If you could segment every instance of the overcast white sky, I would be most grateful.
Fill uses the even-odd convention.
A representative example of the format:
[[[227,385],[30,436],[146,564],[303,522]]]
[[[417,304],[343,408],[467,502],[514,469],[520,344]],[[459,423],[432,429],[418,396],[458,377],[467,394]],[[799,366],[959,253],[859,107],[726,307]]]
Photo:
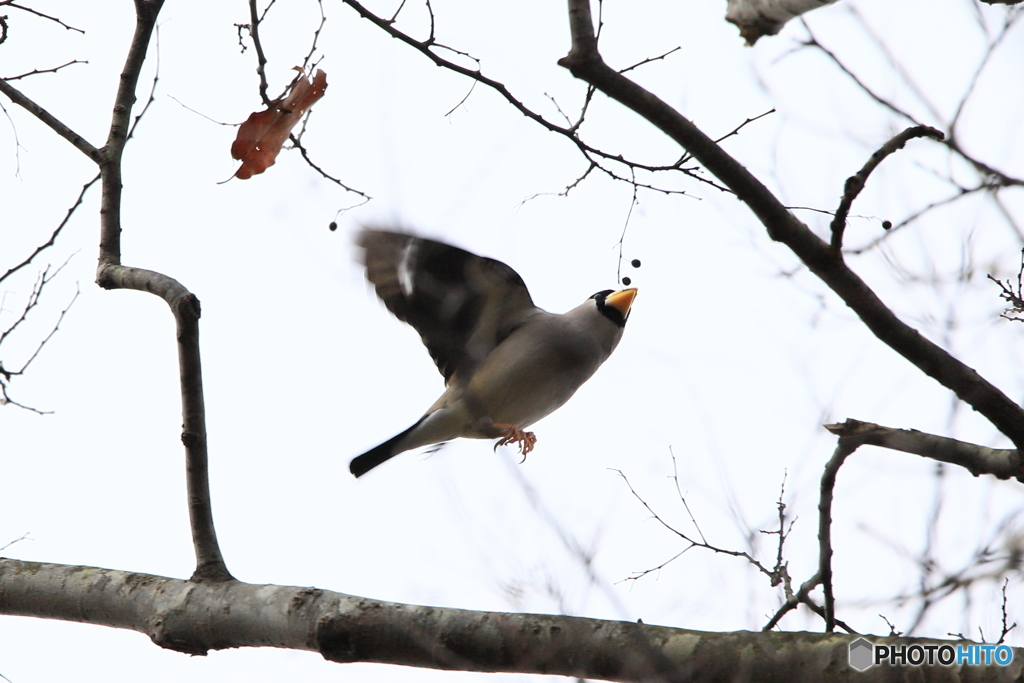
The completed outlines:
[[[241,581],[318,587],[388,600],[486,610],[556,612],[712,630],[759,629],[779,604],[779,594],[740,560],[693,551],[638,582],[624,579],[673,557],[684,546],[653,520],[613,470],[620,470],[666,521],[693,531],[671,480],[674,452],[682,491],[709,541],[773,560],[773,541],[755,532],[777,527],[775,503],[785,477],[788,512],[798,517],[786,553],[797,584],[815,572],[817,481],[834,444],[819,425],[851,417],[999,446],[1009,442],[876,340],[733,199],[697,182],[678,183],[688,196],[641,192],[625,234],[623,271],[640,290],[624,339],[610,360],[565,407],[535,426],[540,444],[525,462],[480,440],[454,443],[434,455],[406,453],[357,481],[348,474],[348,459],[412,424],[444,386],[415,332],[393,319],[371,294],[353,257],[351,234],[364,222],[398,224],[508,263],[522,275],[539,306],[559,313],[615,283],[619,242],[631,204],[631,188],[594,174],[565,197],[552,196],[581,175],[587,164],[564,138],[545,132],[481,86],[459,107],[471,83],[440,69],[332,0],[318,45],[330,87],[313,111],[304,142],[319,165],[374,198],[327,227],[339,209],[358,202],[288,152],[264,175],[218,185],[236,169],[228,151],[236,129],[209,121],[240,122],[259,106],[254,51],[240,52],[235,24],[248,22],[247,4],[169,1],[161,14],[157,94],[125,156],[123,262],[176,277],[203,301],[201,329],[215,515],[228,566]],[[5,556],[188,577],[194,564],[185,508],[174,326],[163,301],[137,292],[103,292],[94,285],[98,193],[95,187],[39,268],[73,257],[23,331],[2,346],[5,368],[29,353],[79,286],[82,294],[12,397],[55,414],[0,408],[0,546],[28,532]],[[791,205],[835,210],[845,178],[906,123],[879,109],[815,50],[793,51],[808,34],[798,22],[750,50],[723,19],[726,3],[606,2],[602,53],[621,68],[681,45],[680,51],[633,74],[715,138],[773,107],[777,113],[748,126],[726,146]],[[906,629],[915,609],[879,601],[916,588],[929,517],[941,499],[933,546],[944,570],[957,571],[981,541],[1006,544],[999,523],[1020,510],[1020,487],[936,466],[913,456],[864,449],[841,470],[833,518],[839,615],[864,632],[887,633],[879,612]],[[1021,328],[996,319],[1001,303],[983,275],[1014,276],[1022,240],[990,199],[974,195],[851,262],[900,315],[1015,397],[1022,397]],[[324,662],[318,655],[266,650],[219,652],[199,659],[161,650],[140,633],[0,616],[0,673],[13,681],[416,681],[482,678],[476,675]],[[860,1],[816,11],[807,20],[815,35],[884,95],[940,129],[950,119],[985,50],[976,10],[994,31],[1006,11],[957,0]],[[96,145],[101,144],[133,21],[129,3],[37,2],[31,6],[87,31],[84,36],[10,9],[0,73],[10,75],[81,59],[90,63],[19,82],[21,89]],[[434,2],[438,40],[482,59],[483,70],[551,119],[576,110],[585,90],[555,63],[569,48],[564,5],[537,1],[508,6]],[[94,172],[89,160],[4,99],[11,121],[0,120],[0,267],[5,270],[46,239]],[[1024,177],[1024,92],[1020,88],[1024,33],[1018,24],[992,58],[958,132],[973,154],[1012,175]],[[848,244],[866,244],[881,233],[879,219],[899,220],[953,191],[936,173],[972,182],[970,171],[927,141],[914,141],[873,176],[848,228]],[[598,95],[583,130],[590,142],[648,163],[672,163],[680,150],[632,114]],[[279,93],[306,52],[319,17],[315,1],[279,0],[263,28],[272,92]],[[998,632],[998,588],[986,583],[964,600],[942,604],[920,634]],[[37,271],[31,268],[6,291],[0,324],[23,302]],[[935,113],[888,67],[878,41],[902,61]],[[426,11],[412,2],[398,25],[424,37]],[[1024,191],[1003,193],[1006,212],[1024,226]],[[801,612],[783,621],[784,628],[819,630],[820,623]],[[1011,612],[1024,623],[1024,592],[1011,583]],[[143,102],[156,72],[155,45],[139,91]],[[823,234],[830,217],[804,210],[798,215]]]

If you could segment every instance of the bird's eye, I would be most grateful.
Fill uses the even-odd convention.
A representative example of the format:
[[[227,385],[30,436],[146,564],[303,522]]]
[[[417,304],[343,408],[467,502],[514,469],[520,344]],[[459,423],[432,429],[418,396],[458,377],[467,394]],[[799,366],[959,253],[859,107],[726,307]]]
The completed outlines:
[[[609,295],[613,293],[613,290],[607,289],[609,290],[604,290],[594,294],[589,298],[597,300],[599,303],[603,303],[604,299]]]

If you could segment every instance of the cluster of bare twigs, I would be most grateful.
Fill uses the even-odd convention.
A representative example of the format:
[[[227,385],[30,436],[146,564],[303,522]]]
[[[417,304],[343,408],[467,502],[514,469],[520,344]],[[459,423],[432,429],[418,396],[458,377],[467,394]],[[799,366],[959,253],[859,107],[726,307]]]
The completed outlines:
[[[556,123],[526,105],[525,101],[512,93],[505,84],[484,74],[479,62],[475,57],[439,42],[436,37],[436,23],[432,8],[427,1],[430,24],[428,36],[421,40],[398,28],[396,22],[404,2],[390,19],[374,13],[356,0],[343,0],[356,12],[379,28],[422,54],[436,65],[467,77],[474,81],[467,96],[477,84],[491,88],[522,114],[547,130],[567,138],[578,150],[586,162],[585,170],[556,195],[565,196],[596,170],[608,177],[643,189],[665,194],[686,194],[686,190],[671,185],[672,179],[664,183],[656,179],[664,176],[668,179],[684,176],[726,191],[725,187],[704,175],[687,152],[672,162],[663,164],[646,163],[599,148],[586,142],[580,134],[580,128],[584,122],[595,91],[594,86],[589,85],[579,112],[572,118],[552,99],[557,112],[564,120],[564,125]],[[623,73],[647,63],[665,58],[674,50],[643,60],[622,70]],[[475,63],[476,68],[469,68],[441,54],[448,53]],[[638,174],[645,174],[655,178],[649,181],[636,179]],[[740,127],[760,117],[756,117],[741,125],[729,135],[737,134]]]
[[[767,567],[750,552],[728,549],[708,542],[693,514],[680,487],[675,457],[672,453],[673,475],[677,495],[696,532],[697,538],[668,523],[636,490],[621,471],[615,470],[622,477],[630,491],[658,523],[685,543],[683,549],[657,566],[636,572],[627,579],[635,581],[658,572],[694,548],[743,559],[769,579],[770,587],[782,589],[782,603],[761,629],[767,631],[776,628],[785,615],[802,605],[824,620],[827,631],[836,626],[851,634],[858,633],[851,626],[835,616],[836,602],[831,583],[832,540],[831,535],[833,493],[837,474],[843,463],[862,445],[881,445],[930,457],[936,452],[960,450],[962,458],[979,457],[973,445],[949,439],[939,446],[935,440],[943,438],[906,430],[894,430],[851,420],[841,425],[828,425],[829,429],[841,438],[822,478],[819,508],[819,567],[817,572],[794,589],[784,552],[785,543],[796,521],[787,519],[784,481],[776,504],[779,524],[777,529],[761,530],[761,534],[778,536],[774,566]],[[972,586],[981,582],[1003,580],[1002,631],[997,642],[1001,643],[1016,624],[1008,624],[1006,589],[1010,576],[1020,576],[1024,554],[1024,543],[1011,531],[1017,516],[1012,516],[999,526],[993,538],[983,543],[958,571],[940,573],[938,560],[931,556],[930,541],[916,562],[920,569],[920,587],[911,593],[894,596],[888,601],[898,605],[917,602],[917,612],[903,631],[898,631],[891,621],[882,615],[892,635],[915,632],[931,609],[944,600],[955,595],[968,595]],[[818,588],[822,588],[824,599],[821,604],[810,595]],[[937,523],[937,509],[930,520],[933,528]],[[980,630],[981,642],[987,642]]]
[[[781,588],[784,601],[763,627],[762,631],[769,631],[777,627],[783,617],[801,605],[805,606],[824,620],[828,621],[829,610],[810,596],[811,592],[822,585],[821,572],[817,573],[794,590],[784,551],[786,541],[797,519],[787,519],[785,499],[785,479],[782,484],[776,505],[779,525],[777,529],[759,531],[765,535],[778,536],[774,565],[769,568],[749,552],[724,548],[708,542],[689,506],[680,486],[676,460],[670,449],[673,466],[673,479],[677,495],[697,533],[699,540],[671,525],[636,491],[623,472],[614,469],[623,479],[632,494],[647,510],[659,524],[685,542],[683,549],[657,566],[635,572],[628,580],[635,581],[660,571],[692,549],[704,549],[715,553],[744,559],[759,572],[768,578],[771,588]],[[851,634],[857,633],[848,624],[833,617],[831,622]]]
[[[42,350],[44,346],[56,332],[65,315],[79,294],[77,287],[76,292],[59,315],[52,329],[38,344],[27,360],[18,364],[17,370],[4,367],[2,358],[0,361],[0,404],[10,404],[40,413],[49,412],[22,404],[10,397],[9,390],[10,380],[14,377],[23,375]],[[48,266],[38,275],[30,292],[19,312],[14,314],[14,320],[4,328],[0,328],[0,350],[4,343],[27,318],[30,312],[39,305],[44,287],[56,277],[67,262],[53,270]],[[68,210],[64,218],[52,233],[49,238],[18,264],[8,269],[0,278],[0,286],[9,278],[25,268],[46,250],[54,245],[58,236],[67,224],[76,210],[81,204],[87,191],[99,179],[98,175],[83,186],[75,202]],[[4,313],[2,303],[4,296],[0,301],[0,313]]]
[[[944,117],[939,109],[907,75],[908,71],[891,53],[884,49],[884,44],[853,5],[848,10],[850,17],[859,24],[859,28],[872,37],[881,48],[882,55],[890,62],[893,72],[901,77],[906,91],[913,94],[925,109],[933,125],[947,131],[944,138],[926,133],[946,146],[952,155],[962,160],[977,173],[978,181],[968,186],[948,175],[943,179],[955,189],[948,197],[930,203],[891,225],[886,231],[858,247],[847,249],[847,253],[858,254],[871,250],[905,227],[914,223],[937,208],[946,206],[977,193],[988,193],[999,208],[1001,215],[1024,242],[1024,228],[1018,225],[999,196],[1001,190],[1012,187],[1024,187],[1024,180],[999,170],[970,153],[962,146],[958,131],[962,116],[982,74],[994,53],[1012,29],[1024,15],[1019,9],[1007,11],[1005,20],[994,38],[989,40],[987,48],[967,88],[960,98],[951,118]],[[816,50],[827,58],[836,68],[853,82],[866,96],[897,117],[912,124],[911,129],[932,129],[910,111],[882,94],[864,79],[857,75],[856,71],[818,38],[805,20],[800,19],[809,37],[802,42],[802,47]],[[841,244],[842,233],[833,222],[833,244]]]
[[[79,291],[76,287],[75,294],[60,313],[50,332],[37,344],[34,351],[16,369],[6,368],[0,358],[0,406],[9,404],[41,414],[49,412],[18,402],[10,397],[9,388],[12,378],[23,375],[38,356],[46,344],[56,333],[65,315],[78,297]],[[38,275],[25,303],[20,308],[20,312],[15,313],[13,322],[0,329],[0,348],[27,319],[29,315],[39,304],[44,288],[48,284],[61,272],[66,262],[52,271],[49,265]],[[3,306],[3,296],[0,300],[0,311]]]
[[[253,45],[257,60],[257,72],[259,79],[259,96],[265,107],[272,107],[282,101],[294,82],[304,73],[312,72],[321,60],[317,57],[319,37],[327,19],[323,6],[322,0],[317,0],[321,20],[313,33],[310,47],[302,62],[294,79],[283,91],[279,97],[272,99],[268,96],[269,86],[266,74],[267,57],[260,35],[260,27],[276,0],[270,0],[261,13],[258,9],[257,0],[249,0],[250,22],[246,24],[235,24],[238,34],[240,48],[244,53],[247,48],[243,34],[247,32]],[[311,115],[311,111],[304,117],[299,132],[291,134],[289,138],[292,148],[297,149],[308,166],[325,179],[347,191],[362,198],[354,204],[340,208],[334,217],[368,202],[373,198],[365,192],[349,185],[325,170],[311,158],[309,152],[302,143],[302,138]]]
[[[1001,281],[990,274],[987,277],[998,285],[1001,289],[1000,297],[1004,299],[1008,305],[1007,309],[999,316],[1012,321],[1024,322],[1024,318],[1018,317],[1018,314],[1024,313],[1024,290],[1022,290],[1022,277],[1024,277],[1024,250],[1022,248],[1021,263],[1016,280],[1016,288],[1014,288],[1010,280]]]

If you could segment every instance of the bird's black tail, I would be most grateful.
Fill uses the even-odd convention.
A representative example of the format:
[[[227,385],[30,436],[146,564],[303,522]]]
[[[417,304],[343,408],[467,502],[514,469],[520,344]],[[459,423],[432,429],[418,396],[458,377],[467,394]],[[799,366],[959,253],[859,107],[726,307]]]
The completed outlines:
[[[397,444],[422,422],[423,417],[412,426],[397,435],[353,459],[350,464],[350,471],[355,477],[359,477],[374,468],[403,451],[396,449]]]

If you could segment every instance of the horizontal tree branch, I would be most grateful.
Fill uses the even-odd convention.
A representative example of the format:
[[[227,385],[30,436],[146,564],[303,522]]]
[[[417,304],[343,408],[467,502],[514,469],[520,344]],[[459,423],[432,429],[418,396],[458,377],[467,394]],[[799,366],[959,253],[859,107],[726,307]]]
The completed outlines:
[[[1003,479],[1015,478],[1024,483],[1024,464],[1017,449],[994,449],[946,437],[934,435],[911,429],[892,428],[848,418],[844,423],[824,425],[826,429],[854,448],[864,444],[896,450],[963,467],[976,476],[987,474]]]
[[[852,637],[832,634],[761,632],[712,633],[636,623],[554,615],[498,613],[391,603],[312,588],[248,584],[235,581],[200,583],[150,575],[97,568],[0,559],[0,614],[60,619],[132,630],[146,634],[159,646],[199,656],[211,650],[241,647],[275,647],[318,652],[333,662],[377,662],[448,670],[548,674],[617,681],[720,683],[738,681],[904,681],[910,671],[901,667],[875,666],[860,674],[848,665],[848,648]],[[1017,681],[1024,668],[1024,650],[1015,650],[1011,666],[969,667],[970,680]],[[914,680],[951,681],[968,668],[934,666],[913,667]],[[878,644],[936,643],[940,640],[872,638]]]

